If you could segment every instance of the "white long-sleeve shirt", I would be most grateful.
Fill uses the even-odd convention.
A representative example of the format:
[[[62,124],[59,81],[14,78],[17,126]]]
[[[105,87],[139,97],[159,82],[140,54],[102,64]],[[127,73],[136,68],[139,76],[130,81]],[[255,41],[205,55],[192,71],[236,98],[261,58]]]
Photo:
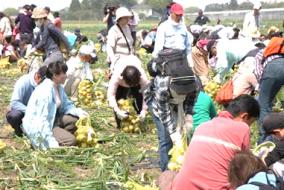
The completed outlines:
[[[255,17],[254,12],[250,12],[246,14],[244,19],[243,26],[243,33],[248,36],[249,36],[251,32],[254,32],[254,30],[259,29],[260,25],[260,16],[256,16]]]
[[[67,73],[67,77],[70,76],[75,76],[81,78],[81,80],[87,79],[91,81],[93,81],[93,76],[92,72],[90,68],[90,64],[86,62],[82,62],[78,56],[74,58],[70,58],[67,62],[68,69]]]

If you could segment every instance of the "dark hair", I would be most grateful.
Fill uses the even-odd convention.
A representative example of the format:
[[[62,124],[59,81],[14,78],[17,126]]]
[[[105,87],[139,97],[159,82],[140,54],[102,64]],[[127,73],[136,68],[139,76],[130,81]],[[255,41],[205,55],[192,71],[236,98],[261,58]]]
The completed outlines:
[[[0,12],[0,18],[2,18],[6,16],[3,12]]]
[[[34,4],[31,4],[30,7],[32,12],[34,9],[34,8],[38,7]]]
[[[6,38],[5,36],[5,41],[10,44],[11,43],[13,42],[13,37],[11,36],[7,36]]]
[[[49,14],[50,12],[50,7],[44,7],[44,11],[45,9]]]
[[[53,62],[55,63],[50,63],[48,66],[46,73],[46,77],[50,79],[52,79],[54,75],[58,75],[62,73],[66,73],[68,69],[67,65],[65,63],[57,62]]]
[[[209,53],[209,58],[212,58],[213,57],[212,52],[212,48],[215,47],[217,42],[215,41],[217,40],[210,40],[207,45],[207,49]]]
[[[230,102],[228,106],[227,105],[226,110],[232,114],[235,117],[239,116],[239,114],[244,113],[248,113],[249,117],[251,117],[258,118],[260,113],[260,108],[258,102],[252,96],[248,95],[241,95]]]
[[[268,169],[260,158],[252,154],[252,152],[248,151],[239,151],[234,157],[231,161],[229,165],[228,174],[228,180],[230,183],[232,188],[236,188],[242,185],[247,183],[249,179],[259,172],[263,171],[267,173]]]
[[[53,13],[54,17],[57,18],[59,17],[59,12],[57,11]]]
[[[37,73],[43,81],[46,77],[47,71],[47,66],[43,66],[41,67],[40,67],[38,71],[37,72]]]
[[[22,7],[28,11],[31,10],[31,6],[29,5],[25,5]]]
[[[139,84],[140,80],[141,74],[137,68],[133,66],[127,66],[123,71],[121,75],[122,76],[124,81],[130,86],[137,86]]]

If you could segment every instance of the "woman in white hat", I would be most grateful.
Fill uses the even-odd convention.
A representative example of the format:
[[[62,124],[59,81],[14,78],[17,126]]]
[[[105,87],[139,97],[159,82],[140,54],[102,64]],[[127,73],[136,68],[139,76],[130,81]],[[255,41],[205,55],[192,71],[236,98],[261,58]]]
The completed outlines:
[[[60,43],[63,42],[66,49],[69,52],[70,48],[67,38],[52,24],[50,20],[48,20],[46,11],[42,8],[35,8],[33,12],[32,18],[36,19],[35,20],[36,26],[40,28],[40,31],[37,38],[36,43],[33,48],[32,51],[33,52],[37,50],[44,50],[46,57],[45,61],[44,59],[44,65],[48,65],[53,62],[63,62],[64,60],[63,55],[60,49]]]
[[[121,7],[117,9],[116,14],[116,25],[113,26],[109,31],[107,39],[108,39],[107,44],[107,51],[108,59],[111,65],[110,64],[111,71],[118,60],[119,59],[124,56],[127,56],[134,53],[133,40],[131,34],[130,27],[129,29],[128,23],[132,15],[130,11],[126,8],[125,7]]]
[[[70,96],[72,100],[76,100],[77,96],[78,88],[79,83],[83,80],[87,79],[88,80],[93,81],[93,75],[91,70],[90,65],[96,57],[96,55],[95,51],[93,47],[88,45],[82,45],[79,50],[79,54],[75,57],[71,57],[66,63],[68,67],[67,75],[67,79],[65,83],[64,89],[65,89],[67,95]]]

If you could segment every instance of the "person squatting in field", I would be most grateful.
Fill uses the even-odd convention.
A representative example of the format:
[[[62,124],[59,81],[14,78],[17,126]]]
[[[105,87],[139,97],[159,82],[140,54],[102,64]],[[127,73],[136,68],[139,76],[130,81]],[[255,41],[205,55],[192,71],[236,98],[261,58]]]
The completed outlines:
[[[168,184],[167,190],[189,190],[227,189],[231,189],[228,179],[228,170],[230,161],[239,150],[249,150],[250,146],[250,125],[258,118],[260,110],[258,102],[252,97],[248,95],[242,95],[232,101],[228,106],[225,111],[219,113],[218,117],[202,124],[196,129],[185,155],[185,159],[181,169],[174,179],[173,182]]]
[[[108,89],[107,94],[108,101],[110,106],[114,110],[117,127],[120,128],[120,124],[121,120],[125,119],[129,116],[127,112],[124,111],[119,108],[117,103],[120,99],[124,99],[133,98],[134,100],[133,105],[136,111],[139,115],[140,121],[144,121],[146,116],[147,106],[144,100],[144,96],[143,91],[149,85],[149,81],[143,68],[141,61],[137,57],[133,55],[128,55],[130,56],[125,56],[118,60],[113,71],[113,74],[110,80]]]
[[[10,103],[10,105],[7,110],[6,117],[6,118],[8,122],[12,127],[15,131],[16,136],[22,136],[23,133],[21,128],[22,120],[25,115],[27,107],[27,105],[32,93],[36,87],[38,85],[45,79],[46,71],[47,70],[46,66],[42,66],[37,72],[32,72],[28,74],[26,74],[20,77],[17,81],[14,87]]]
[[[74,134],[76,130],[75,122],[77,121],[79,117],[85,117],[89,114],[80,108],[76,108],[67,96],[62,85],[63,85],[67,77],[66,73],[68,69],[66,64],[59,62],[49,63],[46,74],[46,79],[35,89],[30,98],[26,109],[26,113],[23,119],[22,129],[24,133],[29,139],[34,148],[40,148],[45,150],[49,148],[57,148],[60,146],[72,146],[76,145],[76,140]]]
[[[93,47],[91,46],[86,45],[82,45],[79,50],[79,52],[76,57],[71,57],[66,63],[68,67],[67,75],[67,79],[64,85],[64,89],[65,89],[67,95],[70,96],[71,100],[77,100],[78,90],[79,83],[83,80],[88,80],[93,81],[93,74],[90,65],[97,56]]]

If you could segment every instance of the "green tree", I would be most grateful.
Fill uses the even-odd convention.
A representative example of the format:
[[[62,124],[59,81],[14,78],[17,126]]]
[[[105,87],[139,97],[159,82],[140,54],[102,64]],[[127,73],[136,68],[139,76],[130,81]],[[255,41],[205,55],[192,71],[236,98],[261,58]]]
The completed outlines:
[[[8,8],[3,11],[5,15],[6,14],[8,16],[15,16],[19,13],[18,12],[15,8]]]
[[[188,13],[195,13],[199,11],[200,9],[197,7],[189,7],[185,9],[185,12]]]
[[[233,10],[234,10],[238,9],[238,4],[237,0],[231,0],[229,4],[229,8]]]
[[[73,11],[77,11],[81,9],[81,5],[79,1],[80,0],[72,0],[70,6],[69,10],[73,12]]]
[[[154,10],[160,13],[163,13],[163,11],[167,5],[171,2],[173,1],[170,0],[145,0],[145,4],[146,4],[150,5],[153,9]]]

